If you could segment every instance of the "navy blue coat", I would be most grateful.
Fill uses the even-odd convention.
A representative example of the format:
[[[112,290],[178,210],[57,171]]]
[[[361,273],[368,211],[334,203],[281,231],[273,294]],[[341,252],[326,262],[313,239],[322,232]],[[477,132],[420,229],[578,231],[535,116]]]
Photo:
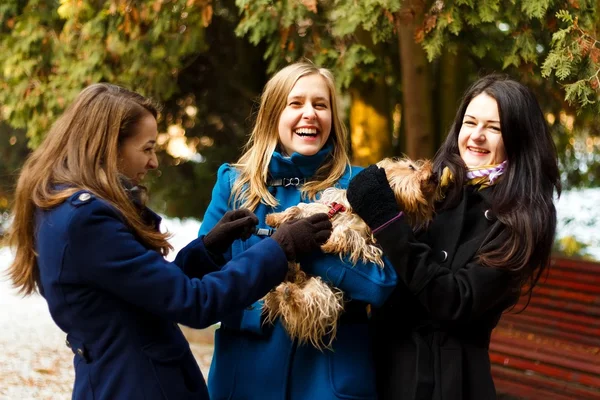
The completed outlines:
[[[48,210],[38,210],[36,217],[36,247],[40,278],[40,290],[47,301],[52,318],[67,335],[67,345],[73,350],[75,374],[73,399],[146,399],[209,399],[204,379],[177,322],[198,329],[207,327],[234,311],[250,305],[283,279],[287,270],[287,261],[284,253],[274,239],[265,240],[230,261],[219,270],[206,251],[200,237],[179,252],[173,263],[166,261],[161,254],[144,246],[126,225],[120,213],[106,202],[86,192],[79,191],[58,207]]]

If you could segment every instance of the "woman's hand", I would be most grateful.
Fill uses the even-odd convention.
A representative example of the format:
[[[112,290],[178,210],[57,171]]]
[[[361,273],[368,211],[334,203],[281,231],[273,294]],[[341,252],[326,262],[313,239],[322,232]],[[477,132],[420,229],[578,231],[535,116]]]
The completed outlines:
[[[375,165],[371,165],[358,173],[350,182],[347,191],[347,198],[354,212],[360,216],[373,231],[398,215],[399,211],[394,194],[388,182],[386,175],[385,170]]]
[[[204,236],[203,241],[205,246],[208,251],[214,254],[223,254],[232,244],[236,239],[247,240],[253,233],[259,221],[255,214],[251,211],[247,209],[239,209],[226,212],[218,223]]]
[[[272,238],[279,244],[286,254],[288,261],[295,261],[298,257],[316,250],[329,239],[332,229],[332,225],[327,214],[323,213],[319,213],[302,219],[289,221],[278,227]]]

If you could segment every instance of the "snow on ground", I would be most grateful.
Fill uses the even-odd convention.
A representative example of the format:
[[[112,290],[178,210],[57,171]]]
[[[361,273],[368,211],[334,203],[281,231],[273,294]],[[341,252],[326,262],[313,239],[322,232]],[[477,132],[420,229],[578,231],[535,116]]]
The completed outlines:
[[[69,400],[73,381],[72,354],[64,344],[65,334],[56,327],[50,317],[45,301],[37,295],[24,298],[18,295],[6,280],[5,273],[12,258],[10,251],[5,248],[0,248],[0,344],[0,400]],[[588,244],[588,252],[600,261],[600,193],[600,189],[589,189],[582,191],[565,192],[557,203],[559,216],[558,237],[573,235],[580,241]],[[182,220],[164,218],[162,227],[175,235],[170,240],[175,249],[168,258],[172,260],[179,249],[196,237],[200,225],[199,221],[191,219]],[[192,350],[201,364],[205,377],[212,353],[210,344],[203,344],[200,337],[198,342],[192,344]],[[199,335],[204,331],[195,331],[185,335]],[[209,330],[205,335],[212,335]]]
[[[557,203],[558,218],[557,237],[573,236],[579,241],[588,245],[587,252],[596,260],[600,261],[600,188],[593,189],[574,190],[563,193]]]

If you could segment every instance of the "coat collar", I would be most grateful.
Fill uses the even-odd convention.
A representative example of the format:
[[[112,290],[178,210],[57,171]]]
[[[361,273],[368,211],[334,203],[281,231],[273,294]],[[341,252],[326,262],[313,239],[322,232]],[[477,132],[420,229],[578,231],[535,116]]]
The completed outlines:
[[[269,166],[269,172],[272,178],[289,178],[293,177],[302,178],[308,178],[312,177],[327,158],[332,153],[333,145],[329,142],[318,152],[311,156],[307,156],[294,152],[291,156],[287,157],[281,154],[281,152],[276,150],[273,154]]]

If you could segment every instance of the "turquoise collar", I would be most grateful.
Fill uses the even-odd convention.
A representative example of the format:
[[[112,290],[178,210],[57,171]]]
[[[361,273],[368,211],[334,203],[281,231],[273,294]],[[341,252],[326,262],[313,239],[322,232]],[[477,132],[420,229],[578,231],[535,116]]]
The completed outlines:
[[[310,156],[306,156],[295,152],[289,157],[283,156],[277,149],[273,154],[269,166],[269,172],[272,178],[311,178],[332,152],[333,148],[332,144],[328,142],[320,151],[315,154]]]

